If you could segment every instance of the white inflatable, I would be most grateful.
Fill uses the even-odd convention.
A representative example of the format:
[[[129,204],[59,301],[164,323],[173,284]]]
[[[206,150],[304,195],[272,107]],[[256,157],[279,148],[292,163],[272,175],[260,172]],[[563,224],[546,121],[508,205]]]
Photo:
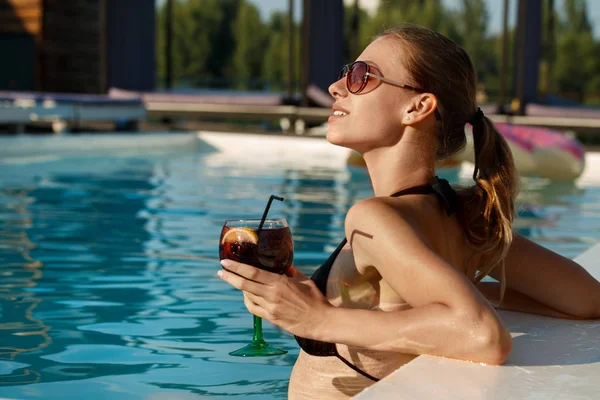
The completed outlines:
[[[527,176],[534,176],[558,180],[573,180],[581,175],[585,167],[584,148],[577,140],[557,131],[550,129],[503,123],[494,123],[498,130],[508,142],[512,152],[516,167],[520,175]],[[453,157],[457,161],[466,161],[473,162],[472,132],[470,126],[466,128],[468,144],[464,151]]]

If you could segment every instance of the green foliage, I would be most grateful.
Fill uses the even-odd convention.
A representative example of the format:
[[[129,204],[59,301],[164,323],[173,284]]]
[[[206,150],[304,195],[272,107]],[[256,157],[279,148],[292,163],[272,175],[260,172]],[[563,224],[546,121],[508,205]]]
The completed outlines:
[[[587,15],[586,1],[581,0],[564,0],[564,15],[559,18],[554,39],[556,44],[556,57],[550,60],[553,64],[553,73],[554,89],[564,96],[577,101],[584,101],[586,93],[598,93],[600,86],[600,78],[598,74],[600,63],[598,56],[599,45],[592,36],[592,28]]]
[[[463,46],[474,62],[478,78],[483,81],[486,76],[499,72],[496,67],[498,61],[488,46],[487,33],[488,19],[487,9],[483,0],[462,0],[462,9],[459,13],[459,25],[461,40]],[[490,67],[494,68],[496,71],[490,71]]]
[[[243,0],[240,4],[237,14],[232,26],[235,46],[233,52],[231,68],[227,71],[227,75],[234,81],[237,81],[235,88],[248,89],[246,88],[256,89],[261,87],[254,82],[250,82],[261,76],[265,47],[268,42],[266,27],[261,22],[258,9],[253,5]]]
[[[289,56],[288,17],[286,13],[274,13],[268,21],[261,21],[258,9],[247,0],[174,0],[173,69],[176,82],[194,86],[284,90],[289,80]],[[443,0],[381,0],[378,10],[371,16],[359,7],[357,19],[353,2],[346,4],[344,19],[344,56],[346,63],[355,60],[373,37],[385,29],[403,22],[426,26],[447,35],[465,48],[472,58],[480,81],[491,101],[495,101],[499,90],[502,55],[502,36],[488,34],[489,18],[485,0],[461,0],[459,9],[447,9]],[[585,0],[554,0],[563,12],[548,12],[547,6],[544,13],[545,26],[554,26],[553,30],[543,30],[542,60],[540,66],[540,92],[565,95],[580,101],[600,101],[590,95],[600,92],[600,43],[594,39]],[[165,25],[165,5],[157,10],[157,71],[160,78],[166,71],[164,47]],[[300,73],[300,27],[297,22],[294,27],[294,80],[297,89]],[[507,88],[512,88],[513,52],[509,50]],[[511,30],[509,46],[512,50],[513,34]]]
[[[441,0],[406,0],[400,1],[382,0],[374,17],[366,23],[365,36],[363,45],[366,46],[371,37],[384,30],[395,26],[401,23],[425,26],[444,34],[455,40],[459,39],[459,34],[456,29],[458,16],[445,7]]]
[[[271,89],[275,89],[282,90],[286,87],[289,80],[289,70],[288,66],[289,56],[289,50],[288,18],[286,14],[277,12],[273,14],[269,23],[268,32],[267,44],[262,67],[262,77],[271,84]],[[298,67],[300,58],[300,28],[294,25],[294,35],[293,39],[294,47],[293,59],[295,60],[293,81],[298,82],[300,72]]]
[[[348,63],[356,59],[360,54],[372,38],[368,33],[369,27],[369,15],[363,10],[359,8],[357,9],[353,6],[346,6],[344,12],[344,30],[343,34],[344,40],[344,47],[342,52],[344,61]]]
[[[218,51],[218,47],[212,45],[217,38],[217,33],[224,20],[224,10],[220,0],[189,0],[185,1],[173,1],[173,60],[172,58],[174,78],[189,77],[194,77],[194,79],[211,78],[219,76],[219,71],[215,69],[209,59]],[[161,76],[166,73],[166,64],[164,54],[164,40],[166,27],[165,4],[158,14],[157,38],[158,54],[163,57],[158,57],[158,71]]]

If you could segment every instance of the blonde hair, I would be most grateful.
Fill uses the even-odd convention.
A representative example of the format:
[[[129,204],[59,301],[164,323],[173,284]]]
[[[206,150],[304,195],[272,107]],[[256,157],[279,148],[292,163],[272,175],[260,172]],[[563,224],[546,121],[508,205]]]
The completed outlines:
[[[474,185],[457,191],[460,202],[459,217],[465,230],[469,246],[473,249],[477,259],[477,265],[471,265],[468,274],[476,285],[499,265],[502,269],[500,304],[505,293],[504,260],[513,239],[512,222],[514,217],[518,180],[510,148],[489,119],[482,115],[475,118],[478,108],[476,103],[477,81],[473,64],[465,50],[447,37],[424,27],[412,26],[402,26],[387,30],[375,38],[390,38],[401,42],[404,51],[401,62],[413,79],[415,86],[422,87],[437,97],[439,118],[437,126],[436,138],[438,159],[443,159],[456,153],[466,145],[465,124],[472,121],[475,159],[475,166],[473,175]]]

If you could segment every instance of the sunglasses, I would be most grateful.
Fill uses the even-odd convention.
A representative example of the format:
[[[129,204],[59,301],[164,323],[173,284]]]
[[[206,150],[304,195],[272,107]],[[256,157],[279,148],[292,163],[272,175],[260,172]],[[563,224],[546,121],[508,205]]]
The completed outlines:
[[[348,91],[353,94],[358,94],[366,89],[371,90],[375,89],[379,84],[380,82],[421,93],[426,92],[426,90],[419,88],[399,83],[399,82],[386,78],[380,74],[373,73],[372,70],[379,72],[376,68],[371,66],[363,61],[357,61],[350,64],[344,65],[339,73],[338,80],[346,76],[346,86]],[[374,78],[379,81],[371,80],[368,78]]]

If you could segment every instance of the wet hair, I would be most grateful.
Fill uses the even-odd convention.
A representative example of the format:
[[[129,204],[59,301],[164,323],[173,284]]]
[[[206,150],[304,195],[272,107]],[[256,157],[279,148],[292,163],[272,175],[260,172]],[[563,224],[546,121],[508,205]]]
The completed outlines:
[[[465,125],[470,122],[473,128],[474,160],[473,186],[457,190],[461,205],[459,216],[465,230],[469,245],[474,251],[476,263],[469,265],[468,276],[476,285],[495,268],[500,266],[502,271],[500,303],[505,291],[504,260],[513,239],[512,228],[518,184],[518,179],[510,149],[491,121],[480,112],[476,103],[476,72],[466,51],[452,40],[443,35],[426,28],[415,26],[402,26],[387,30],[375,38],[388,38],[399,41],[403,50],[400,62],[410,75],[415,86],[423,88],[435,95],[438,101],[438,115],[436,138],[436,154],[438,159],[446,158],[462,150],[466,144]]]

